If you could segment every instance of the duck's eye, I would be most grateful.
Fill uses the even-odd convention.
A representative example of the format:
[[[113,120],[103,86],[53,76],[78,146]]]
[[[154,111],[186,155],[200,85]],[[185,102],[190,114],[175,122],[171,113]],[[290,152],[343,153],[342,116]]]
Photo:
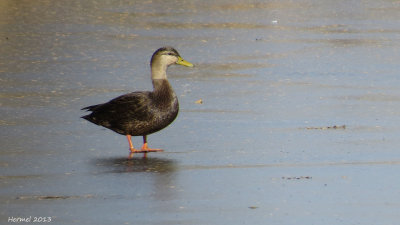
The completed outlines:
[[[167,53],[167,55],[169,55],[173,56],[174,54],[170,52],[171,53]]]

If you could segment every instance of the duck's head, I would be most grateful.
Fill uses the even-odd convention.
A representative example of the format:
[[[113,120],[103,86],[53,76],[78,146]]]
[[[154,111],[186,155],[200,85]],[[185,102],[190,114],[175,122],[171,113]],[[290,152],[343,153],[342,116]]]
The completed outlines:
[[[162,47],[155,51],[151,59],[152,79],[166,79],[166,71],[169,65],[176,64],[185,66],[189,67],[193,67],[193,64],[183,59],[175,49],[171,47]]]

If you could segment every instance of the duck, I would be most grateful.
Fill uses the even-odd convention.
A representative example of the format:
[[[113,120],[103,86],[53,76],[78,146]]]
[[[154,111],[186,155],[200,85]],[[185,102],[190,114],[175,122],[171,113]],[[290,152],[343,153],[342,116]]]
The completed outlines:
[[[147,135],[160,131],[172,123],[178,115],[179,107],[178,99],[174,91],[167,78],[167,71],[168,67],[175,64],[193,68],[193,64],[183,59],[180,55],[177,50],[172,47],[162,47],[155,51],[152,56],[150,61],[151,73],[151,78],[153,86],[153,91],[137,91],[122,95],[111,100],[105,103],[88,106],[81,109],[91,113],[90,114],[80,117],[92,123],[109,129],[121,135],[125,135],[128,141],[130,153],[129,159],[136,153],[144,153],[145,158],[148,152],[155,152],[164,151],[161,149],[155,149],[149,148],[147,140]],[[132,142],[132,136],[143,136],[143,144],[140,149],[136,149]]]

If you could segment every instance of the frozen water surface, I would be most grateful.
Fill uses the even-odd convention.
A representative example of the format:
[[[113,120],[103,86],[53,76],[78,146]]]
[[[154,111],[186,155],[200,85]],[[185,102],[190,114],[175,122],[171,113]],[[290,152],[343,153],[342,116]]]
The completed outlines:
[[[114,0],[94,1],[0,0],[0,158],[0,224],[14,224],[12,218],[50,217],[52,224],[302,224],[339,224],[388,225],[398,222],[400,183],[396,176],[400,171],[399,141],[400,129],[399,51],[400,43],[400,3],[396,1],[196,1],[132,1]],[[170,67],[168,76],[180,100],[181,111],[175,122],[167,128],[149,137],[150,146],[166,149],[164,153],[152,153],[146,160],[139,156],[127,161],[128,149],[125,137],[82,120],[82,107],[103,102],[130,91],[151,89],[149,62],[152,52],[164,45],[175,46],[185,59],[195,64],[194,68]],[[140,147],[142,138],[134,138],[134,143]],[[201,98],[204,104],[194,103]]]

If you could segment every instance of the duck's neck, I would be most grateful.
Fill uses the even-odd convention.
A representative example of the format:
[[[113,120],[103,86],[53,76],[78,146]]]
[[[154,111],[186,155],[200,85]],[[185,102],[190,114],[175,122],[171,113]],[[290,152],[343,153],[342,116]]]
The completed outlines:
[[[167,79],[154,79],[152,80],[153,84],[153,93],[154,93],[156,98],[165,98],[169,100],[170,99],[175,97],[175,94],[170,84]]]
[[[156,101],[165,102],[172,101],[172,99],[176,98],[176,96],[172,88],[167,79],[166,71],[168,66],[164,63],[160,63],[159,61],[154,61],[151,66],[151,70],[153,86],[153,91],[154,97]]]
[[[151,67],[151,75],[152,80],[161,79],[167,79],[167,75],[166,74],[168,65],[162,63],[158,61],[154,61],[156,62],[152,62]]]

